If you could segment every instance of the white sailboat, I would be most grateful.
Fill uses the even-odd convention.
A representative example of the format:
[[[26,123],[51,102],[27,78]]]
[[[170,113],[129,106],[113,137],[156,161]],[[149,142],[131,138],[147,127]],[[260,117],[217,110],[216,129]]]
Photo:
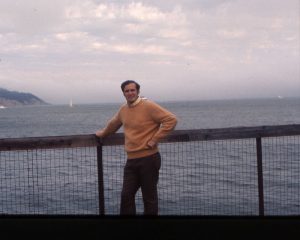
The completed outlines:
[[[69,105],[71,107],[73,107],[73,102],[71,98]]]
[[[0,109],[5,109],[6,107],[2,105],[0,105]]]

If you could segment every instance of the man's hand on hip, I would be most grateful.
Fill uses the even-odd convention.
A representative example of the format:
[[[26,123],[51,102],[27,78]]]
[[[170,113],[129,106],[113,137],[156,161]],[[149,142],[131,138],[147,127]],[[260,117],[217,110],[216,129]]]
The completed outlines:
[[[147,143],[147,144],[151,149],[155,147],[157,144],[157,143],[151,140]]]

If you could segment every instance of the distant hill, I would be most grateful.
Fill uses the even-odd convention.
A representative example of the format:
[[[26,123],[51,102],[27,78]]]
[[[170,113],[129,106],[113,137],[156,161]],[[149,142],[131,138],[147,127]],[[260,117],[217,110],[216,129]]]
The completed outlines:
[[[26,93],[14,91],[10,91],[2,88],[0,88],[0,106],[9,107],[16,106],[35,105],[48,105],[48,103],[47,103],[41,99],[30,93]]]

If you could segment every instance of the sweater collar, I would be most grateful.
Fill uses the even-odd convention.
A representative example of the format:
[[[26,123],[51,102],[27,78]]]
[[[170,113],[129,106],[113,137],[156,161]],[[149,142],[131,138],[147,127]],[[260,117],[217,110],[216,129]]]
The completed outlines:
[[[129,108],[130,107],[133,107],[140,103],[140,102],[142,99],[139,95],[138,98],[132,103],[128,103]]]

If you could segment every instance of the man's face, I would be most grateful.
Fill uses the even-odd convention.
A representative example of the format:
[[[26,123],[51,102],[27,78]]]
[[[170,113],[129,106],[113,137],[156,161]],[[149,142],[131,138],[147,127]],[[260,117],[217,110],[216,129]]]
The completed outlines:
[[[130,83],[125,86],[124,91],[123,93],[128,103],[133,103],[138,97],[139,92],[138,91],[136,88],[136,87],[135,83]]]

